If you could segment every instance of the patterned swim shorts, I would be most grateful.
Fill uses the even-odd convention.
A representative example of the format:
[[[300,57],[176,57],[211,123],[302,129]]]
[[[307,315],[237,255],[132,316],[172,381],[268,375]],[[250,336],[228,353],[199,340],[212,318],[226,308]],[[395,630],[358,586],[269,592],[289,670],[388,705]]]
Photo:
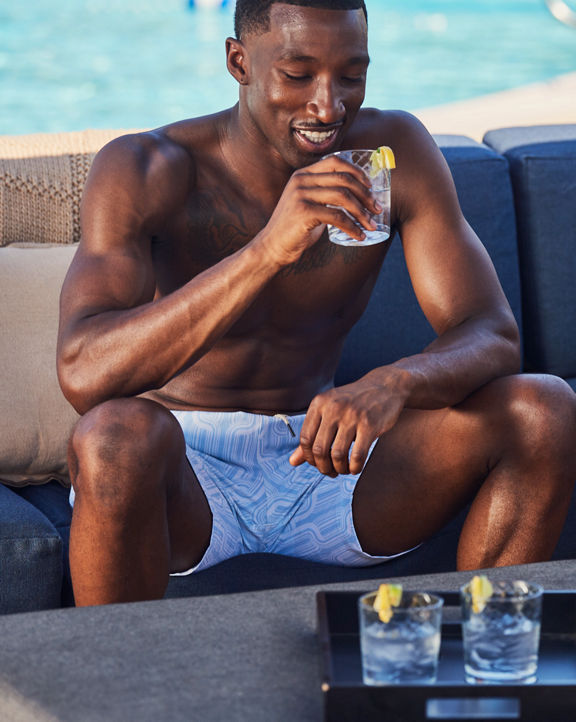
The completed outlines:
[[[187,456],[211,508],[213,519],[211,540],[203,558],[196,567],[176,575],[189,574],[209,567],[234,556],[252,552],[269,552],[337,565],[360,566],[376,564],[394,557],[372,556],[362,550],[355,531],[352,515],[352,497],[359,475],[341,475],[334,479],[323,474],[307,463],[293,468],[288,459],[297,446],[305,414],[286,417],[237,412],[172,411],[183,430],[187,447]]]

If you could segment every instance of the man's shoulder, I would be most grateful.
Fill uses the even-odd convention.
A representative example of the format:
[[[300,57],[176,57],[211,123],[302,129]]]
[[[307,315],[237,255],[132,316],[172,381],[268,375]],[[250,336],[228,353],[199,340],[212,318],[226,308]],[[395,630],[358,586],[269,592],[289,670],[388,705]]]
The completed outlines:
[[[97,153],[94,162],[96,169],[101,165],[107,175],[133,176],[145,178],[151,174],[154,176],[166,174],[166,180],[179,176],[181,181],[183,173],[193,171],[197,155],[209,153],[211,148],[218,142],[217,116],[207,116],[199,118],[184,120],[149,130],[128,133],[119,136],[109,142]]]
[[[171,137],[170,131],[165,128],[124,134],[115,138],[102,147],[95,157],[93,167],[97,170],[103,170],[108,177],[118,176],[122,177],[126,175],[145,177],[150,171],[167,169],[175,164],[179,165],[191,163],[193,158],[184,145]]]
[[[358,146],[363,144],[367,147],[377,147],[382,144],[391,146],[417,143],[428,143],[430,136],[422,123],[411,113],[401,110],[382,110],[374,108],[363,108],[359,112],[349,133],[351,143]]]
[[[444,167],[445,163],[437,143],[419,119],[409,112],[397,110],[382,110],[367,108],[359,113],[350,135],[350,147],[376,148],[382,145],[391,146],[396,158],[395,184],[398,195],[412,188],[417,188],[416,180],[427,180],[431,183],[437,183],[441,176],[447,179]]]
[[[380,109],[372,107],[363,107],[358,113],[357,118],[357,122],[361,122],[368,127],[374,124],[380,124],[384,123],[390,126],[411,124],[418,121],[416,117],[411,113],[407,111],[398,109]]]
[[[129,198],[139,211],[163,215],[182,205],[195,185],[198,164],[215,150],[218,144],[217,124],[213,116],[182,121],[150,130],[128,133],[119,136],[108,143],[99,151],[93,161],[85,191],[86,195],[96,198],[118,194]]]
[[[433,192],[437,195],[440,188],[446,201],[445,207],[454,208],[453,201],[456,196],[448,167],[436,142],[421,122],[411,113],[396,110],[385,111],[369,108],[359,114],[353,128],[355,135],[350,137],[350,147],[374,148],[384,145],[391,147],[396,158],[396,169],[394,173],[394,188],[396,224],[399,229],[406,219],[415,219],[431,208],[429,201]]]

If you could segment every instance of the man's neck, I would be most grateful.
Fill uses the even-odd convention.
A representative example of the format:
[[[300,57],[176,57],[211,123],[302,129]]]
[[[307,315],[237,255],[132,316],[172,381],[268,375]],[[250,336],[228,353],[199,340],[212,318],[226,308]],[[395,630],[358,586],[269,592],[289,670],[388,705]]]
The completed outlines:
[[[221,134],[221,149],[223,157],[226,158],[229,171],[244,187],[249,180],[250,193],[263,199],[267,199],[272,203],[276,203],[294,170],[282,158],[237,104],[228,113],[224,122]]]

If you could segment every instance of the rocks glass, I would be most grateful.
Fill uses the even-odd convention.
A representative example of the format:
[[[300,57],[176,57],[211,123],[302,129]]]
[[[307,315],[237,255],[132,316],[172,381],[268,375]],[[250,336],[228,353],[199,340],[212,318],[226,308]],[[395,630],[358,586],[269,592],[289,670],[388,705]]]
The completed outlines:
[[[337,156],[356,165],[366,173],[372,184],[372,194],[382,208],[382,212],[372,216],[378,227],[374,230],[362,229],[366,239],[359,241],[352,238],[344,231],[335,226],[328,225],[328,235],[330,240],[338,245],[363,247],[376,244],[387,240],[390,236],[390,216],[391,188],[390,182],[391,178],[390,170],[386,168],[373,169],[371,160],[374,150],[342,150],[324,157]]]
[[[443,600],[437,596],[423,592],[414,592],[404,591],[399,606],[394,607],[392,615],[388,622],[381,621],[378,612],[374,610],[374,602],[377,592],[372,592],[362,596],[358,601],[363,674],[363,680],[366,685],[408,684],[426,684],[436,682]]]
[[[473,684],[486,683],[532,683],[536,680],[543,590],[539,584],[516,581],[512,582],[494,582],[492,595],[474,606],[469,583],[460,589],[461,600],[465,674],[466,681]]]

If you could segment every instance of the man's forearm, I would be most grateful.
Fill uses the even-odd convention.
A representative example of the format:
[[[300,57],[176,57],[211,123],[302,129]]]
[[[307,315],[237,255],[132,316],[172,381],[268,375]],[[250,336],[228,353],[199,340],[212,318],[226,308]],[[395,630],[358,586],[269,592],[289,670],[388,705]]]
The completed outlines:
[[[409,408],[430,409],[452,406],[464,400],[469,394],[495,378],[518,372],[520,365],[520,355],[517,329],[513,323],[488,323],[482,319],[471,320],[451,329],[436,339],[420,354],[400,359],[390,366],[402,372],[396,381],[405,396],[405,406]],[[380,368],[373,372],[377,379]]]

